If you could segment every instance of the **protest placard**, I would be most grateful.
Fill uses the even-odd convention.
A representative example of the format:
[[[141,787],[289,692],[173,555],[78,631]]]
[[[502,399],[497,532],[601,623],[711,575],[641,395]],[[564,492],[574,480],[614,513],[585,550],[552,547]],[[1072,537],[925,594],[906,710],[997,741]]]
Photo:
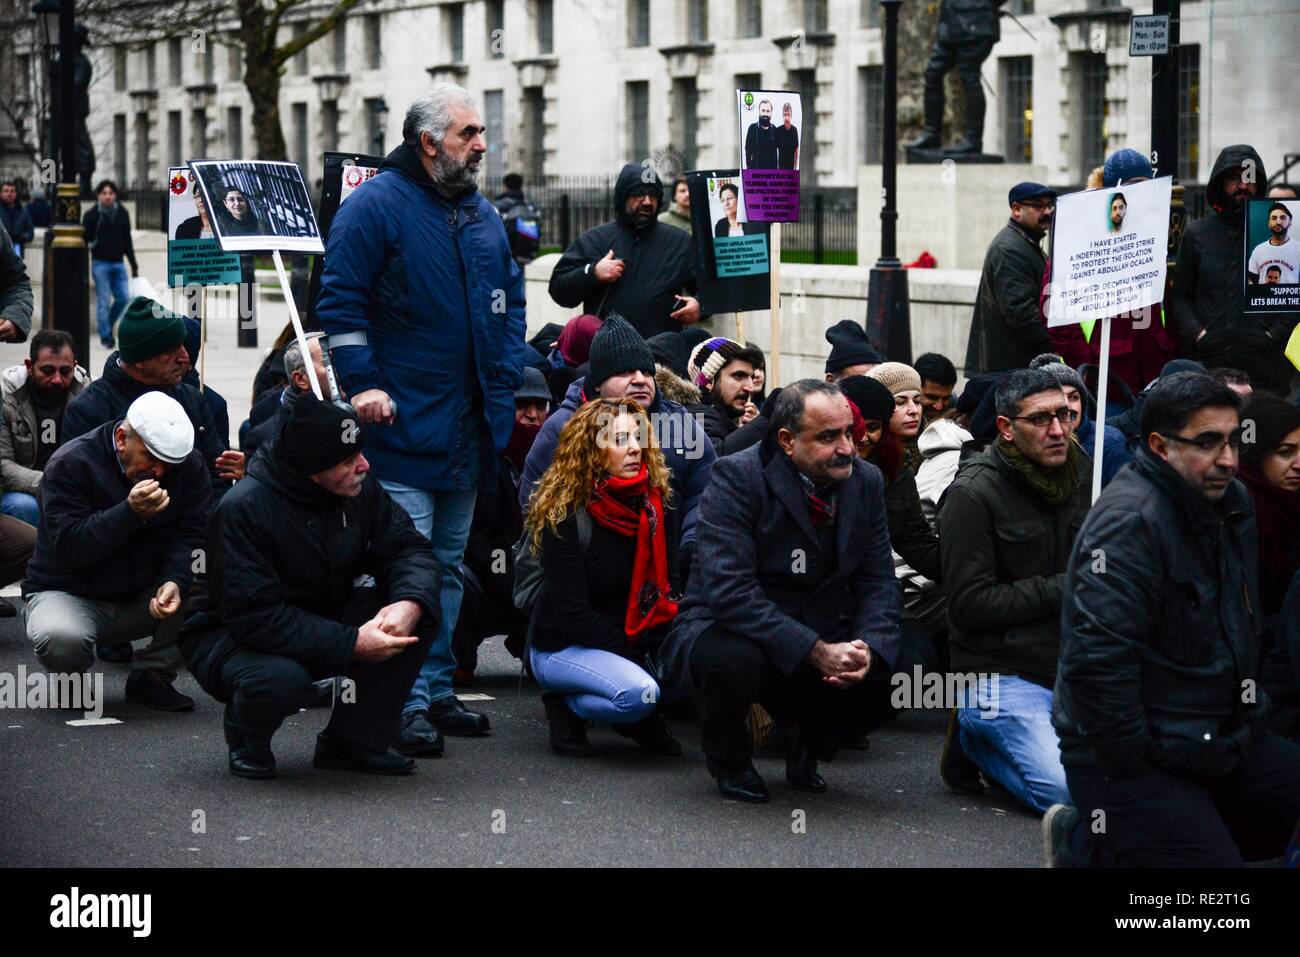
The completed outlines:
[[[255,251],[266,250],[322,254],[324,247],[300,168],[291,162],[236,161],[191,161],[190,166],[199,180],[217,239],[225,251]]]
[[[737,95],[742,177],[748,220],[755,222],[797,222],[799,217],[799,160],[802,113],[799,94],[787,91],[738,90]]]
[[[168,282],[174,288],[196,285],[221,285],[240,283],[242,276],[239,254],[224,252],[215,238],[197,179],[187,167],[171,167],[168,176],[168,242],[167,246]]]
[[[1245,312],[1255,314],[1300,312],[1300,243],[1294,235],[1295,216],[1300,213],[1300,200],[1250,199],[1247,210],[1243,275]]]

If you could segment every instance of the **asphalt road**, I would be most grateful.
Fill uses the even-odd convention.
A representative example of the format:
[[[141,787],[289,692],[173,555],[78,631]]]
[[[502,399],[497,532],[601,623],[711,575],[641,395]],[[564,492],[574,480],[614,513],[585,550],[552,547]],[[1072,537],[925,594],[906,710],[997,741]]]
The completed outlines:
[[[125,666],[103,664],[107,714],[121,724],[74,727],[67,713],[37,710],[0,710],[0,864],[11,866],[692,866],[1039,866],[1039,821],[1002,794],[979,798],[953,796],[943,789],[935,771],[945,723],[940,712],[911,712],[874,735],[868,752],[844,752],[822,770],[831,788],[824,796],[789,790],[779,760],[756,761],[774,793],[770,805],[752,806],[722,800],[705,770],[696,725],[672,722],[687,755],[674,759],[648,757],[604,727],[593,731],[594,758],[564,759],[550,754],[538,691],[497,643],[488,643],[480,656],[479,681],[469,692],[493,698],[472,704],[490,715],[494,731],[487,739],[449,739],[445,757],[423,760],[412,777],[386,779],[314,770],[310,763],[315,734],[325,722],[324,710],[304,711],[288,721],[273,741],[280,774],[274,781],[245,781],[228,775],[219,706],[184,675],[178,686],[199,700],[195,713],[178,715],[156,713],[124,702]],[[37,666],[18,621],[0,621],[0,673]]]

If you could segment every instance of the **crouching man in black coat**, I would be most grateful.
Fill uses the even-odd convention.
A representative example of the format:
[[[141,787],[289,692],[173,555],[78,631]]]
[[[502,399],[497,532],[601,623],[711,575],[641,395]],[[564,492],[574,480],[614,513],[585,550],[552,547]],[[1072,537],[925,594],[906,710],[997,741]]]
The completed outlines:
[[[881,472],[855,455],[852,411],[836,384],[803,379],[783,389],[772,413],[770,435],[762,444],[717,460],[698,512],[696,561],[675,625],[658,652],[655,672],[669,696],[684,690],[698,692],[703,710],[702,745],[723,796],[755,803],[769,800],[766,785],[751,764],[752,739],[744,720],[755,701],[799,731],[787,758],[787,782],[796,789],[818,793],[826,789],[816,764],[890,719],[890,676],[899,649],[901,596],[894,577]]]
[[[1281,855],[1300,815],[1300,747],[1267,730],[1268,698],[1258,686],[1260,645],[1256,523],[1251,498],[1235,476],[1243,433],[1235,392],[1206,374],[1190,372],[1161,377],[1144,402],[1138,456],[1106,488],[1081,528],[1069,567],[1062,613],[1061,655],[1055,689],[1054,718],[1073,807],[1057,804],[1044,816],[1043,827],[1049,866],[1226,867]]]
[[[313,680],[347,676],[326,729],[317,736],[314,767],[397,775],[413,770],[414,760],[389,751],[403,704],[439,626],[439,570],[426,541],[370,475],[354,413],[305,395],[295,402],[276,439],[261,448],[249,467],[249,481],[239,483],[213,512],[207,539],[209,586],[179,639],[186,663],[204,690],[226,705],[225,726],[232,775],[250,778],[273,778],[276,768],[269,741],[284,719],[314,701]],[[361,575],[374,576],[374,588],[353,587]]]

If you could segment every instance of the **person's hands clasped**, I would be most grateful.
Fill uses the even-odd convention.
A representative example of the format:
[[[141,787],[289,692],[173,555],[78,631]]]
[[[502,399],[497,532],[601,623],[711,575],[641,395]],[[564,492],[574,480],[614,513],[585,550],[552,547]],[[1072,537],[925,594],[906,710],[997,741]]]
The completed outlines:
[[[423,610],[418,603],[408,600],[402,600],[385,606],[379,610],[374,619],[381,631],[391,635],[410,635],[421,619]]]
[[[181,606],[181,595],[179,587],[175,582],[167,581],[158,588],[154,597],[150,600],[149,613],[155,620],[163,620],[170,617],[178,612]]]
[[[623,260],[616,258],[612,247],[605,256],[594,264],[592,271],[599,282],[606,283],[616,282],[622,278],[625,268],[625,264]]]
[[[147,479],[135,484],[129,492],[127,502],[132,511],[142,520],[146,520],[166,509],[170,503],[169,493],[154,479]]]
[[[395,420],[395,414],[388,394],[383,389],[370,389],[357,394],[352,401],[352,405],[356,409],[362,423],[379,423],[392,424]]]
[[[823,681],[837,687],[848,687],[864,679],[871,666],[871,650],[862,640],[856,639],[850,642],[840,643],[828,643],[818,640],[809,654],[809,661],[823,676]]]
[[[226,450],[214,461],[219,477],[223,479],[238,481],[244,477],[246,464],[244,452],[233,450]]]

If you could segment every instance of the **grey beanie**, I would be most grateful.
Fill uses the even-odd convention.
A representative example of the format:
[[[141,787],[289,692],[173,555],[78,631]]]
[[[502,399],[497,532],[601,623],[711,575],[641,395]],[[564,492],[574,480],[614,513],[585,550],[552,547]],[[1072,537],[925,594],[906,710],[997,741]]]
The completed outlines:
[[[1053,375],[1062,386],[1071,386],[1077,389],[1082,396],[1087,397],[1089,393],[1080,374],[1064,363],[1059,355],[1048,353],[1044,353],[1035,357],[1029,365],[1029,369],[1041,369]]]

